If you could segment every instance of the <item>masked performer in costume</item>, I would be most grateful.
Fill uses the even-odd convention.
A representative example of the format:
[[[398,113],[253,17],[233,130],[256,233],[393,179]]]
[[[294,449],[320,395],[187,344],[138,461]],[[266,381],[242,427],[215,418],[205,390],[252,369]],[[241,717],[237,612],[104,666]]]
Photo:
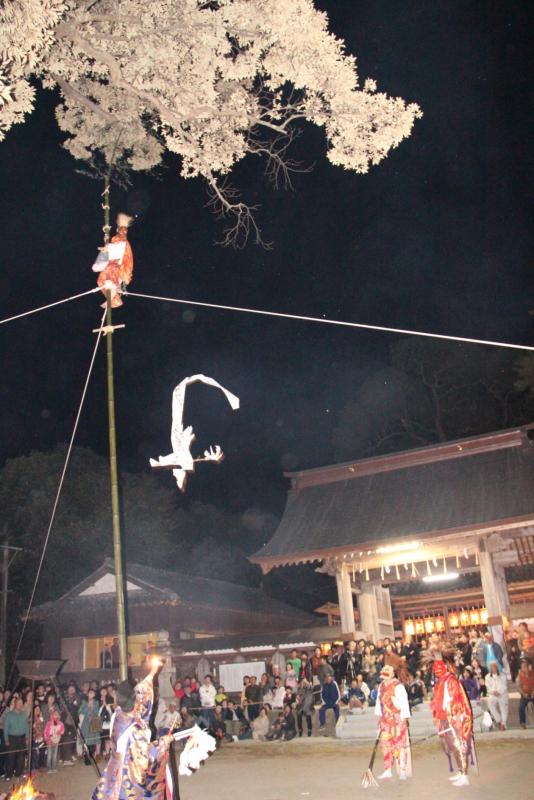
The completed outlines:
[[[133,688],[127,680],[119,684],[117,695],[117,707],[112,718],[110,731],[111,755],[106,769],[92,795],[92,800],[177,800],[178,794],[176,769],[169,759],[169,748],[176,737],[189,739],[180,758],[180,774],[191,775],[216,747],[213,738],[196,726],[185,733],[169,734],[162,737],[157,741],[152,742],[149,721],[153,705],[154,694],[153,679],[163,664],[155,657],[150,673]]]
[[[433,698],[431,702],[432,713],[444,751],[448,757],[450,767],[452,772],[452,758],[456,763],[457,771],[450,779],[454,786],[460,787],[469,785],[468,772],[468,762],[470,753],[474,756],[473,735],[473,717],[471,705],[464,688],[456,673],[454,646],[447,643],[439,642],[431,645],[430,656],[433,660],[432,667],[435,681]]]
[[[99,272],[97,283],[106,297],[107,291],[111,291],[111,305],[113,309],[123,305],[120,294],[121,289],[131,283],[133,272],[133,251],[127,238],[128,234],[128,229],[134,218],[120,212],[117,217],[117,232],[109,244],[102,248],[91,270]]]
[[[380,742],[384,760],[384,772],[379,776],[379,780],[392,779],[392,767],[395,760],[400,780],[404,780],[412,776],[408,721],[410,714],[407,692],[403,680],[408,677],[404,660],[393,654],[387,654],[386,663],[381,672],[382,681],[379,686],[378,695],[374,713],[380,717]]]

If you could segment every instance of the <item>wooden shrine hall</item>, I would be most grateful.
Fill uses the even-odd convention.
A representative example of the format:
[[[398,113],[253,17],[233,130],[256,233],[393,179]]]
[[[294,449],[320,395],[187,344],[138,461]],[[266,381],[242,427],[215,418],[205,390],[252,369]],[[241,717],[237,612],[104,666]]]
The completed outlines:
[[[517,428],[351,462],[285,474],[291,483],[284,514],[271,540],[249,559],[267,572],[279,566],[313,563],[336,579],[339,613],[344,637],[363,635],[375,639],[394,634],[390,590],[396,587],[413,596],[433,582],[452,591],[471,575],[482,589],[483,609],[479,603],[478,622],[487,622],[497,640],[503,640],[503,629],[510,615],[510,601],[505,572],[514,565],[534,565],[534,425]]]

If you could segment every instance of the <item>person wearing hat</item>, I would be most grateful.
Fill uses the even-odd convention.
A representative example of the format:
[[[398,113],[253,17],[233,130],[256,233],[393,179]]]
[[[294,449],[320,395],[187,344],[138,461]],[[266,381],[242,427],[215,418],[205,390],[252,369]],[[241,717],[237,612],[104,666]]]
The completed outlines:
[[[166,792],[166,768],[168,760],[169,747],[173,737],[169,734],[163,736],[157,741],[151,743],[151,731],[149,723],[154,701],[153,679],[162,667],[162,662],[155,656],[151,663],[151,672],[134,687],[129,681],[123,681],[118,685],[117,692],[116,709],[111,720],[110,732],[111,754],[108,764],[92,795],[92,800],[142,800],[149,798],[156,800],[173,800]]]
[[[128,229],[134,219],[127,214],[119,213],[117,217],[117,233],[111,238],[111,242],[102,249],[92,268],[98,275],[97,284],[106,298],[109,290],[111,294],[111,308],[122,307],[121,290],[131,282],[133,273],[133,252],[128,239]],[[106,308],[106,302],[101,307]]]
[[[405,780],[411,776],[411,756],[408,721],[411,715],[405,685],[398,677],[404,677],[406,673],[404,659],[389,653],[386,657],[386,662],[381,671],[381,680],[378,690],[375,713],[379,718],[380,741],[384,762],[384,772],[379,776],[379,781],[393,778],[392,768],[395,761],[400,780]]]

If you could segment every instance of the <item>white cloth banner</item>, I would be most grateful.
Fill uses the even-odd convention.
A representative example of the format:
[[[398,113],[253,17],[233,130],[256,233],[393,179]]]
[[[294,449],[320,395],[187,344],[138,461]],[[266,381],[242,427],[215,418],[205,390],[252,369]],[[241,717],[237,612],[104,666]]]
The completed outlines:
[[[246,663],[228,664],[223,664],[219,666],[219,682],[224,688],[226,692],[241,692],[243,689],[243,680],[245,676],[255,675],[259,681],[262,674],[266,672],[265,666],[265,662],[244,662]]]

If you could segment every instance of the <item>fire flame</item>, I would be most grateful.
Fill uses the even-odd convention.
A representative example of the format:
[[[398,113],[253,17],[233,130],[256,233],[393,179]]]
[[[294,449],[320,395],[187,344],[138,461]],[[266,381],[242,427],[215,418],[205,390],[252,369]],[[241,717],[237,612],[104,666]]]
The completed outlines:
[[[31,779],[28,779],[28,781],[20,786],[10,796],[10,800],[33,800],[39,797],[39,793],[35,788]]]

